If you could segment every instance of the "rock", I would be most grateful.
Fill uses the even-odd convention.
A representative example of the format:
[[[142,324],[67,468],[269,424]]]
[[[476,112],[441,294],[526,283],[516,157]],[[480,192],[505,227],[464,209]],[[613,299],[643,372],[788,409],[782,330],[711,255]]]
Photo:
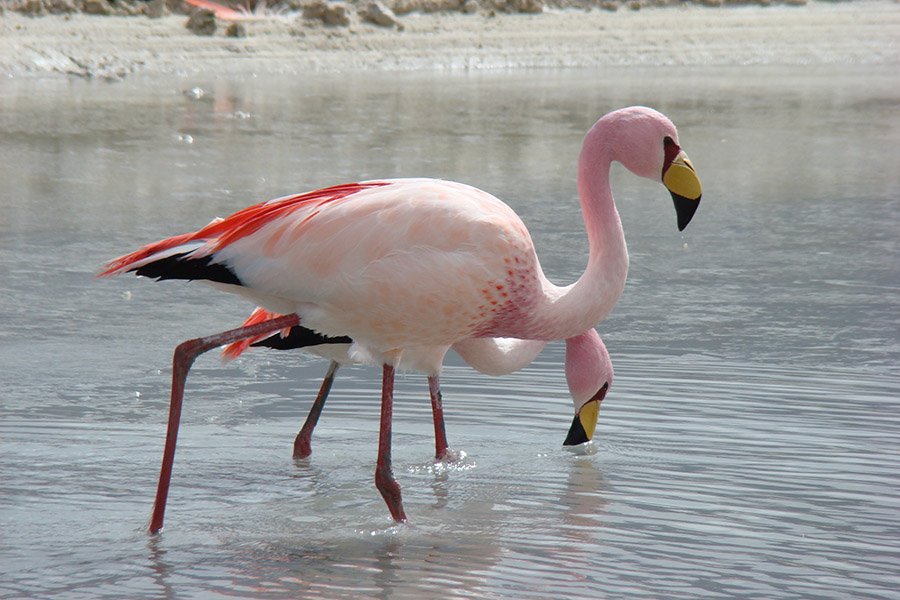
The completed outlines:
[[[246,29],[242,23],[233,22],[226,28],[225,33],[226,37],[235,38],[242,38],[247,36]]]
[[[600,7],[601,9],[613,12],[617,11],[619,7],[618,3],[611,0],[606,0],[600,3]]]
[[[18,9],[21,13],[32,17],[43,16],[46,11],[43,2],[40,0],[24,0]]]
[[[785,0],[785,4],[795,6],[803,6],[807,4],[807,0]]]
[[[514,12],[536,14],[543,12],[544,7],[543,0],[509,0],[509,6]]]
[[[7,8],[10,12],[23,14],[29,16],[42,16],[47,14],[62,15],[69,15],[75,13],[81,12],[81,6],[74,0],[0,0],[0,16],[4,15]],[[106,13],[96,13],[99,14],[108,14]]]
[[[145,14],[147,7],[147,2],[137,2],[139,3],[116,0],[109,0],[112,15],[119,16],[133,16]]]
[[[67,14],[79,12],[79,8],[76,4],[74,0],[38,0],[38,3],[43,6],[43,10],[51,14]]]
[[[321,20],[324,24],[334,26],[349,26],[351,13],[348,5],[343,2],[329,2],[325,0],[314,0],[303,7],[303,14],[304,18]]]
[[[348,5],[341,2],[335,2],[326,13],[323,21],[326,25],[339,26],[350,26],[350,9]]]
[[[82,10],[85,14],[98,15],[109,15],[113,13],[112,8],[106,0],[84,0],[82,6]]]
[[[391,3],[391,7],[395,15],[404,15],[419,9],[416,3],[412,0],[393,0]]]
[[[211,10],[200,8],[193,10],[185,26],[196,35],[205,36],[211,36],[215,34],[217,26],[214,13]]]
[[[360,15],[364,20],[383,27],[395,27],[402,28],[402,25],[392,10],[378,0],[369,0],[360,11]]]
[[[479,8],[479,3],[475,0],[466,0],[462,5],[461,9],[463,13],[469,14],[473,14],[477,12]]]
[[[146,13],[149,18],[160,18],[164,16],[167,12],[166,8],[166,4],[165,0],[150,0],[147,5],[147,13]]]
[[[640,0],[632,0],[629,4],[629,8],[632,10],[637,11],[641,9],[642,5]]]

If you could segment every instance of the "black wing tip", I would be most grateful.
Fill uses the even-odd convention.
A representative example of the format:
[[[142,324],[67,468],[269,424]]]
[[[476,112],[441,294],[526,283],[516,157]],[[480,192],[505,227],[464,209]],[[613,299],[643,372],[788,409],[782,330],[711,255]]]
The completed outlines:
[[[207,256],[196,258],[190,258],[188,253],[180,253],[128,270],[139,276],[151,278],[157,281],[169,279],[180,280],[201,280],[234,285],[243,286],[242,282],[230,268],[220,263],[213,263],[213,256]]]
[[[345,336],[329,337],[302,326],[293,326],[285,337],[276,334],[262,340],[253,343],[251,346],[258,347],[265,347],[280,350],[289,350],[321,345],[336,344],[348,344],[352,343],[352,338]]]

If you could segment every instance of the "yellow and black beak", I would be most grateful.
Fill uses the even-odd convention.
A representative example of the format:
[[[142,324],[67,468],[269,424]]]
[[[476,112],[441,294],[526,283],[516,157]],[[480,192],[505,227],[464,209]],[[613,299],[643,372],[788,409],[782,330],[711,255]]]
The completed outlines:
[[[673,199],[677,216],[679,232],[684,230],[698,208],[702,193],[702,187],[698,176],[690,160],[684,151],[669,138],[665,139],[665,160],[662,175],[662,181],[671,194]]]
[[[574,419],[564,443],[565,446],[573,446],[585,443],[592,439],[598,420],[600,404],[609,388],[609,384],[605,383],[601,389],[593,398],[583,405]]]

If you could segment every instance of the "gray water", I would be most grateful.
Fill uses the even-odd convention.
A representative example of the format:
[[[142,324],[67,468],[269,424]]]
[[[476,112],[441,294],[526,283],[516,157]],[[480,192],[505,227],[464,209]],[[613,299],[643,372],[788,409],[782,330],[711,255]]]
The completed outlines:
[[[134,79],[115,84],[68,81],[2,81],[0,91],[0,594],[5,598],[896,598],[900,587],[900,251],[900,73],[891,68],[755,68],[451,75],[313,76],[288,80]],[[373,484],[380,372],[366,366],[342,370],[315,436],[310,461],[291,460],[292,438],[310,405],[327,363],[296,352],[255,351],[225,366],[210,352],[191,371],[165,531],[157,537],[145,533],[163,446],[172,349],[179,341],[238,325],[253,307],[200,284],[92,277],[104,261],[156,239],[190,230],[256,201],[334,183],[368,178],[423,175],[467,181],[505,198],[531,227],[545,269],[557,283],[573,281],[585,266],[587,250],[575,196],[574,167],[583,132],[607,110],[635,103],[654,105],[673,119],[705,185],[703,202],[690,227],[680,235],[666,190],[616,168],[612,179],[633,262],[625,294],[601,329],[617,372],[593,444],[571,451],[560,446],[572,416],[563,373],[564,347],[553,343],[530,368],[504,378],[481,377],[452,356],[442,379],[449,440],[466,458],[435,466],[427,388],[421,375],[402,375],[395,408],[394,461],[410,523],[394,527]]]

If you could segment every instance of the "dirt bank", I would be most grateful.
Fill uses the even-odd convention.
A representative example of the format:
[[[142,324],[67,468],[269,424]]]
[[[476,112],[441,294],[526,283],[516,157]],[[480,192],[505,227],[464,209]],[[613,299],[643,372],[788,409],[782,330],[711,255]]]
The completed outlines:
[[[866,0],[843,3],[814,2],[805,6],[657,7],[617,11],[543,8],[542,13],[505,13],[480,8],[472,12],[411,12],[398,16],[403,28],[378,26],[354,16],[349,26],[328,26],[294,11],[242,21],[245,37],[228,37],[222,22],[212,36],[198,36],[186,29],[184,14],[158,18],[67,14],[31,18],[7,10],[0,18],[0,73],[6,77],[75,75],[115,79],[134,73],[169,74],[208,72],[234,74],[361,70],[449,70],[538,67],[588,67],[608,65],[853,64],[900,64],[900,4],[885,0]]]

